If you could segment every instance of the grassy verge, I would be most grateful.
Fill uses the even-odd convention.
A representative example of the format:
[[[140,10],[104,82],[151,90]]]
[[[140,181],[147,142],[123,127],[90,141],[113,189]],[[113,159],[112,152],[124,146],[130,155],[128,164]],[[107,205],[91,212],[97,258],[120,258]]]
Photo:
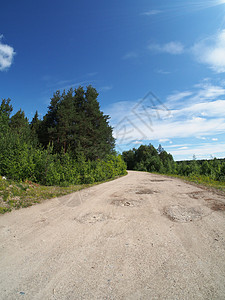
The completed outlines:
[[[53,186],[43,186],[29,181],[23,182],[17,182],[10,180],[3,179],[0,175],[0,214],[4,214],[4,213],[12,211],[13,209],[17,209],[26,207],[31,206],[34,204],[42,202],[44,200],[62,196],[78,191],[85,188],[93,186],[102,182],[90,184],[72,185],[67,187]]]
[[[225,192],[225,182],[217,181],[214,180],[208,177],[209,176],[199,175],[184,176],[176,175],[170,175],[168,176],[177,178],[190,182],[200,185],[201,185],[208,188],[214,189]]]

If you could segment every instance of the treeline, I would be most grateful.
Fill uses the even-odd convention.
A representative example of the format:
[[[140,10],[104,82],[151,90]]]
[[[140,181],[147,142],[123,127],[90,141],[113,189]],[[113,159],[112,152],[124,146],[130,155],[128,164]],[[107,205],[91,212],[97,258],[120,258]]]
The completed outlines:
[[[152,172],[171,174],[176,172],[176,164],[171,154],[169,154],[163,149],[161,145],[160,144],[157,150],[153,145],[149,144],[151,145],[142,145],[137,149],[133,148],[133,149],[128,151],[124,151],[122,154],[123,158],[127,165],[127,169],[130,170],[134,170]]]
[[[10,99],[3,99],[0,108],[0,175],[19,181],[28,180],[47,185],[63,185],[87,183],[91,183],[112,178],[126,173],[126,166],[121,156],[116,155],[114,148],[115,146],[115,141],[112,135],[112,127],[108,124],[109,116],[100,111],[100,107],[97,99],[98,93],[92,86],[88,86],[85,91],[82,86],[75,90],[71,89],[67,92],[62,92],[58,91],[54,94],[47,112],[43,119],[40,119],[37,112],[30,123],[22,110],[11,116],[13,109]]]
[[[180,175],[185,176],[189,176],[198,175],[207,177],[210,179],[223,182],[225,181],[225,161],[222,159],[213,158],[215,159],[207,160],[197,160],[193,159],[192,161],[183,161],[177,162],[177,174]]]
[[[175,162],[172,155],[167,153],[160,144],[157,150],[154,146],[150,144],[151,145],[141,145],[138,149],[132,148],[134,149],[128,151],[124,151],[122,155],[125,162],[126,162],[128,170],[134,170],[152,172],[157,172],[162,174],[166,174],[186,176],[192,176],[196,175],[205,176],[210,179],[218,181],[225,181],[225,161],[220,159],[215,158],[211,160],[198,160],[194,159],[191,161],[185,161]]]

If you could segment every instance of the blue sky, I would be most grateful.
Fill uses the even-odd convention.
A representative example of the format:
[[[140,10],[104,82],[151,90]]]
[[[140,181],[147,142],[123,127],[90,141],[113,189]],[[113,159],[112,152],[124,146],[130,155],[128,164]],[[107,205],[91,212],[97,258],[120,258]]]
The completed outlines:
[[[15,113],[21,108],[31,121],[36,109],[42,117],[47,111],[50,99],[55,91],[92,84],[99,93],[99,102],[104,113],[111,116],[111,124],[114,128],[114,135],[117,140],[117,150],[121,151],[151,143],[157,147],[159,143],[178,160],[191,159],[194,155],[198,158],[225,157],[225,5],[225,0],[175,0],[137,0],[117,0],[111,1],[69,0],[9,1],[1,3],[0,36],[0,98],[11,98]]]

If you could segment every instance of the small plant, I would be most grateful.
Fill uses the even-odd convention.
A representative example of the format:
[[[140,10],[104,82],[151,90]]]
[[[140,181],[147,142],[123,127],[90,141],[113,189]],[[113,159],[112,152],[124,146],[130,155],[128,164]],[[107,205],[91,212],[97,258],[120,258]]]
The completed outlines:
[[[11,210],[11,208],[4,207],[0,207],[0,214],[4,214],[4,213],[12,211]]]

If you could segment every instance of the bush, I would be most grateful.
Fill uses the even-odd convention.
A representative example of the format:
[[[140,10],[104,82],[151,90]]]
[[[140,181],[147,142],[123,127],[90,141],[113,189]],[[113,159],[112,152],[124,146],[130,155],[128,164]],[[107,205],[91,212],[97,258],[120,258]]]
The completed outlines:
[[[107,156],[105,160],[90,161],[86,161],[82,154],[77,161],[69,153],[53,154],[53,147],[49,145],[47,149],[33,147],[33,146],[25,143],[18,138],[7,137],[0,141],[0,174],[12,179],[19,181],[29,180],[46,185],[56,185],[67,186],[70,184],[85,184],[97,182],[109,179],[117,176],[126,174],[126,166],[121,156],[111,155]]]

